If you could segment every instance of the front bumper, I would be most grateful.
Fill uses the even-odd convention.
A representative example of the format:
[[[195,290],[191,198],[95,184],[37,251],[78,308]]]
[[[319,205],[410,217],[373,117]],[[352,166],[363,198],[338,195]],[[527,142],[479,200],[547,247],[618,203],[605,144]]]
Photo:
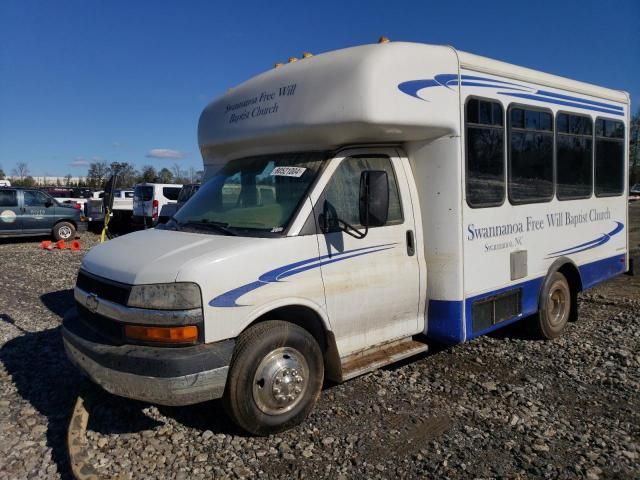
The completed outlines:
[[[80,319],[76,309],[71,309],[64,317],[62,332],[65,351],[70,361],[93,381],[109,392],[121,396],[163,405],[173,406],[193,404],[222,397],[224,391],[229,365],[235,342],[231,340],[185,347],[156,347],[125,344],[120,346],[107,340]]]

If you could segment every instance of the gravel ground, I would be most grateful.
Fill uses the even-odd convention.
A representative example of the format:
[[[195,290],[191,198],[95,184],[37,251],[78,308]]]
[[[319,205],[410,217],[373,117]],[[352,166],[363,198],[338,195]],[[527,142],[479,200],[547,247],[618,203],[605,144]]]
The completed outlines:
[[[640,478],[640,277],[621,276],[581,295],[581,321],[570,325],[565,336],[550,343],[529,339],[520,326],[452,348],[432,350],[429,354],[339,385],[327,385],[314,412],[302,426],[268,439],[244,436],[226,417],[219,401],[183,408],[158,407],[115,397],[84,381],[64,357],[59,328],[63,313],[72,305],[72,289],[83,252],[39,250],[39,240],[0,240],[0,479],[37,478],[71,478],[64,437],[77,393],[84,393],[90,418],[87,434],[90,461],[103,477],[128,478],[434,478]],[[640,202],[630,209],[636,226],[632,229],[632,244],[640,245]],[[97,236],[87,233],[82,239],[84,251],[97,242]]]

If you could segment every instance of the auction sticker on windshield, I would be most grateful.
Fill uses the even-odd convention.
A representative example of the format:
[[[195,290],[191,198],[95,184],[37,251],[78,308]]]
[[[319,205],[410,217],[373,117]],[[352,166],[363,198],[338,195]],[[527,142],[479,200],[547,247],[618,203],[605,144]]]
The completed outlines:
[[[306,170],[306,168],[300,167],[288,167],[280,166],[273,169],[270,174],[272,176],[301,177]]]

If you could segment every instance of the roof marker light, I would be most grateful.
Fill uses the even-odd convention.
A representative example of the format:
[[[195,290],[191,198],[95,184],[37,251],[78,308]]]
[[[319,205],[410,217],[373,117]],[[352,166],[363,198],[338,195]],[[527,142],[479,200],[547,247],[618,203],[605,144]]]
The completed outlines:
[[[309,58],[313,56],[313,54],[309,52],[303,52],[302,57],[306,59],[307,58]]]
[[[298,59],[297,57],[289,57],[288,62],[289,63],[293,63],[299,60]]]
[[[381,36],[378,41],[378,44],[389,43],[390,41],[390,39],[389,38],[385,36]]]
[[[274,68],[276,68],[276,69],[281,67],[285,64],[279,62],[274,64]]]

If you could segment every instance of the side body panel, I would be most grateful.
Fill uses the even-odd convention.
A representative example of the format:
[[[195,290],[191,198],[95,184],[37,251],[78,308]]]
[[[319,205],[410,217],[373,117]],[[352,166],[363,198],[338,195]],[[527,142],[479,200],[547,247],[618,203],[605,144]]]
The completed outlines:
[[[211,342],[235,337],[257,318],[274,309],[285,306],[303,306],[311,309],[321,318],[327,330],[331,330],[325,307],[324,289],[321,276],[317,239],[313,235],[292,237],[256,239],[251,242],[251,248],[244,247],[229,250],[226,255],[206,255],[186,262],[180,269],[176,281],[195,281],[201,286],[205,321],[205,342]]]
[[[578,266],[584,289],[626,270],[628,261],[627,202],[627,172],[624,179],[625,190],[622,196],[596,197],[594,193],[587,199],[561,201],[555,196],[549,202],[512,205],[505,191],[504,204],[495,207],[471,208],[467,203],[465,185],[466,154],[464,109],[467,98],[476,97],[497,101],[502,105],[505,129],[504,156],[505,180],[509,169],[507,114],[509,105],[530,106],[552,112],[554,121],[558,111],[589,116],[594,124],[597,118],[625,121],[625,163],[628,156],[628,104],[612,101],[474,71],[452,69],[424,81],[415,98],[429,103],[447,96],[453,103],[460,122],[459,136],[445,136],[429,142],[411,142],[406,145],[419,192],[428,272],[428,335],[439,342],[456,343],[475,337],[536,312],[542,283],[553,262],[562,257]],[[485,328],[474,327],[473,306],[476,301],[517,291],[519,295],[519,314]],[[512,275],[512,256],[514,252],[527,260],[524,275]]]
[[[578,267],[585,288],[626,270],[628,245],[627,218],[627,179],[625,174],[623,196],[598,197],[592,192],[588,199],[559,200],[555,191],[551,201],[513,205],[506,190],[503,205],[483,208],[471,208],[466,201],[465,186],[465,170],[463,166],[462,184],[463,199],[463,220],[465,305],[467,338],[475,337],[536,312],[542,284],[552,264],[560,257],[568,259]],[[509,157],[510,153],[509,106],[531,107],[552,113],[554,138],[557,139],[555,120],[559,112],[591,117],[594,130],[597,117],[627,122],[628,105],[570,92],[467,70],[461,70],[461,107],[463,122],[466,101],[472,96],[499,102],[503,108],[505,131],[505,175],[509,178],[510,167]],[[517,290],[520,298],[520,314],[490,326],[474,326],[473,302]],[[512,274],[512,257],[514,253],[526,259],[524,277]],[[558,149],[554,149],[554,184]],[[465,145],[465,129],[462,127],[462,141]]]
[[[471,208],[465,199],[463,203],[465,269],[466,325],[470,339],[536,312],[542,284],[552,264],[561,257],[575,264],[580,272],[583,289],[627,270],[628,233],[627,228],[627,178],[625,173],[623,195],[598,198],[593,191],[588,199],[559,200],[555,191],[552,199],[546,202],[513,205],[507,192],[502,206],[483,208]],[[628,130],[628,105],[572,92],[462,69],[462,89],[461,106],[463,121],[466,100],[471,96],[487,98],[501,103],[505,117],[505,158],[507,179],[511,168],[509,160],[509,106],[514,105],[541,109],[552,113],[554,138],[558,137],[555,120],[559,112],[590,117],[595,131],[596,118],[624,121]],[[474,327],[473,306],[475,301],[491,296],[520,290],[520,314],[488,327]],[[526,256],[526,272],[523,278],[514,279],[511,270],[511,257],[514,251]],[[554,147],[554,183],[558,151]],[[625,137],[625,166],[627,162],[628,133]],[[592,150],[592,160],[595,155],[595,146]],[[465,179],[463,170],[463,193]],[[463,145],[465,132],[463,127]]]

